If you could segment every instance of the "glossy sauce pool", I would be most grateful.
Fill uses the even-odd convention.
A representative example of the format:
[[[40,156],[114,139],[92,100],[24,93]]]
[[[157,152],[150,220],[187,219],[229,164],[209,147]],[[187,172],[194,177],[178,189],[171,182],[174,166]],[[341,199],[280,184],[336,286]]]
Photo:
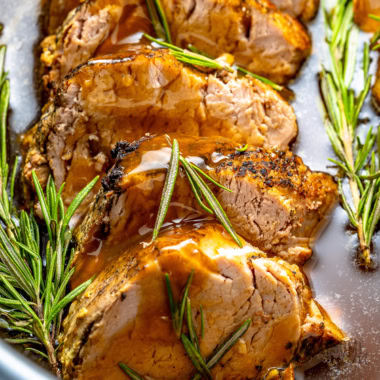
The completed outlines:
[[[359,270],[354,263],[356,241],[356,236],[347,229],[347,217],[339,206],[333,214],[332,220],[316,244],[313,257],[308,263],[305,268],[317,299],[329,313],[332,318],[352,339],[350,344],[343,345],[322,356],[322,363],[314,367],[297,373],[297,379],[318,380],[336,379],[343,380],[354,380],[359,379],[380,380],[380,274],[379,269],[369,274]],[[20,0],[16,1],[0,0],[1,12],[0,21],[6,25],[0,42],[8,44],[7,67],[11,80],[11,109],[10,122],[13,133],[23,132],[38,117],[39,107],[34,84],[34,71],[35,59],[34,46],[39,40],[39,0]],[[325,52],[323,41],[324,35],[321,13],[319,18],[308,25],[313,38],[313,55],[305,64],[301,73],[291,87],[295,91],[296,97],[293,103],[301,130],[293,149],[312,169],[327,171],[328,157],[333,157],[329,142],[324,130],[317,78],[320,62]],[[362,118],[373,115],[372,109],[368,100]],[[374,250],[380,258],[380,238],[374,240]],[[371,123],[375,126],[380,123],[380,117],[374,117]],[[329,167],[328,171],[334,173],[335,169]],[[371,70],[375,72],[375,61]]]

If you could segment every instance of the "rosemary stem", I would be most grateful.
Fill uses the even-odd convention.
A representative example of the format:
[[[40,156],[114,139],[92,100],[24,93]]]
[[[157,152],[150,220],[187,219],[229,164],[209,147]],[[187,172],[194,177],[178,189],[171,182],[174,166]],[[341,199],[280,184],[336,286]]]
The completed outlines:
[[[357,215],[357,228],[360,248],[361,256],[364,265],[367,267],[371,265],[370,249],[367,244],[364,235],[362,217]],[[343,138],[343,142],[345,153],[346,158],[350,167],[354,169],[354,164],[353,143],[352,136],[348,128],[346,123],[346,128],[344,128]],[[350,174],[348,179],[353,202],[354,203],[355,211],[357,212],[359,205],[361,195],[356,181],[353,175],[354,174]]]
[[[45,340],[44,344],[48,355],[49,361],[50,364],[57,377],[57,378],[61,379],[62,377],[60,368],[58,363],[54,346],[52,341],[51,338],[47,332],[45,334]]]

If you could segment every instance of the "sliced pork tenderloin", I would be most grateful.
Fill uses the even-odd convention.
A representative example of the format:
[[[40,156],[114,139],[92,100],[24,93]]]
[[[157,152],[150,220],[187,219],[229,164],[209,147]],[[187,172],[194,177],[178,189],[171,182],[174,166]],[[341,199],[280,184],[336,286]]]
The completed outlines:
[[[96,174],[103,175],[112,163],[110,151],[119,140],[133,141],[149,133],[180,132],[195,136],[225,136],[239,144],[248,143],[259,146],[277,146],[285,149],[297,133],[297,124],[293,109],[279,94],[263,83],[254,79],[224,72],[203,73],[179,62],[166,50],[143,49],[139,53],[131,52],[122,55],[93,60],[74,71],[62,84],[54,102],[42,117],[39,125],[28,134],[24,140],[27,152],[24,170],[25,183],[31,183],[31,172],[35,169],[41,182],[45,184],[48,174],[52,173],[57,187],[66,181],[66,189],[63,195],[67,204]]]
[[[301,24],[289,15],[281,13],[269,2],[252,0],[195,0],[191,2],[168,0],[163,0],[162,4],[167,15],[172,35],[176,44],[186,47],[190,43],[202,50],[216,57],[225,53],[234,54],[237,63],[256,73],[283,83],[294,77],[305,58],[309,55],[311,46],[310,38]],[[44,83],[47,88],[55,88],[63,77],[76,67],[88,61],[91,57],[102,54],[119,52],[130,48],[130,44],[148,43],[142,36],[142,32],[154,34],[144,0],[87,0],[65,21],[62,28],[57,33],[46,38],[42,44],[43,51],[41,61],[44,68]]]
[[[185,48],[190,44],[215,57],[227,52],[234,55],[236,63],[255,73],[271,79],[278,83],[285,83],[296,75],[301,65],[310,52],[311,46],[311,41],[304,27],[295,19],[288,15],[278,11],[269,1],[217,0],[197,0],[189,1],[163,0],[162,4],[167,16],[175,44]]]
[[[240,249],[219,224],[210,223],[202,224],[185,224],[163,231],[154,243],[139,243],[120,252],[109,262],[104,264],[97,277],[81,297],[71,305],[61,338],[61,360],[65,379],[124,380],[126,376],[117,365],[121,361],[146,378],[159,380],[190,379],[195,374],[194,367],[173,330],[165,281],[165,272],[170,275],[174,296],[178,301],[190,272],[194,269],[194,278],[189,292],[195,328],[200,340],[200,351],[206,358],[247,319],[253,319],[249,329],[211,371],[213,379],[238,380],[263,378],[271,367],[287,367],[292,360],[302,361],[314,354],[341,341],[345,336],[322,312],[312,298],[310,290],[297,266],[288,264],[281,260],[265,258],[263,253],[246,243]],[[201,324],[200,305],[203,309],[204,321],[204,338],[200,333]],[[116,252],[103,252],[108,249],[104,247],[98,255],[109,257]],[[77,267],[78,276],[83,280],[87,274]]]
[[[213,189],[236,231],[253,244],[267,252],[278,255],[291,262],[302,264],[309,258],[312,252],[310,246],[321,226],[324,225],[328,214],[336,202],[337,186],[328,174],[312,172],[303,164],[301,159],[290,152],[249,147],[245,152],[237,152],[235,144],[223,138],[198,138],[171,134],[171,138],[177,137],[182,154],[201,168],[214,179],[232,190],[232,194],[220,188]],[[80,243],[79,251],[88,249],[86,245],[98,242],[96,236],[105,234],[104,240],[116,245],[127,237],[132,240],[137,236],[152,230],[155,222],[171,151],[165,136],[160,136],[132,144],[120,143],[114,153],[120,157],[116,164],[103,180],[103,185],[80,228],[77,237]],[[194,196],[185,173],[181,170],[177,179],[172,200],[168,212],[166,221],[170,223],[193,218],[205,217]]]

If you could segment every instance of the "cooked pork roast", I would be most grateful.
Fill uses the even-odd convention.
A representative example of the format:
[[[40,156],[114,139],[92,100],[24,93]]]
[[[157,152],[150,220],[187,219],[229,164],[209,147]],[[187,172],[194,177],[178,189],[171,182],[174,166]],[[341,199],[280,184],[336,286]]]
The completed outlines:
[[[171,0],[163,0],[162,2],[176,44],[185,47],[190,44],[213,56],[217,56],[226,52],[235,56],[236,63],[255,73],[269,78],[279,83],[284,83],[295,76],[301,64],[310,52],[311,43],[307,32],[297,20],[288,15],[277,11],[275,7],[268,1],[216,0],[195,0],[190,2]]]
[[[304,263],[311,255],[310,243],[336,200],[336,184],[328,174],[311,172],[303,163],[301,159],[288,152],[250,147],[244,152],[237,152],[235,144],[222,138],[197,138],[177,135],[171,138],[177,137],[182,154],[204,170],[210,176],[233,191],[232,193],[216,187],[214,191],[236,231],[253,244],[264,250],[280,256],[291,262]],[[87,250],[89,243],[97,251],[99,241],[97,237],[105,234],[105,241],[115,244],[127,238],[132,239],[153,228],[159,205],[167,166],[171,150],[164,135],[133,144],[120,143],[113,153],[120,155],[117,163],[104,179],[102,188],[80,228],[78,236],[82,249]],[[199,207],[184,173],[180,171],[167,217],[167,222],[175,222],[205,215]]]
[[[28,149],[24,171],[25,178],[30,182],[31,172],[35,168],[41,181],[45,182],[48,174],[52,171],[56,185],[60,186],[65,180],[66,188],[64,196],[67,202],[97,174],[103,175],[111,164],[110,151],[119,140],[133,141],[148,133],[163,133],[175,131],[195,136],[222,136],[230,138],[238,144],[248,143],[259,146],[277,146],[285,149],[298,132],[294,110],[280,95],[262,82],[246,77],[241,78],[227,72],[203,73],[180,63],[166,50],[144,50],[138,52],[110,58],[93,60],[73,72],[62,84],[53,104],[42,118],[36,130],[30,131],[25,141]]]
[[[311,45],[310,38],[301,24],[290,16],[277,11],[273,5],[263,0],[231,0],[227,1],[215,0],[196,0],[192,2],[167,0],[161,0],[167,16],[175,43],[186,47],[189,43],[214,56],[229,53],[235,55],[237,63],[256,73],[270,78],[278,82],[285,82],[296,74],[302,62],[309,54]],[[142,32],[154,33],[149,19],[144,0],[87,0],[67,19],[57,35],[51,35],[44,40],[41,60],[46,70],[44,80],[46,87],[55,86],[71,70],[95,55],[122,51],[132,43],[141,43]]]
[[[73,303],[65,322],[62,336],[61,357],[65,379],[100,379],[125,380],[125,375],[117,365],[122,361],[145,378],[160,380],[190,379],[195,373],[194,367],[173,330],[164,275],[169,273],[175,299],[179,300],[190,272],[194,269],[194,276],[189,294],[195,329],[199,337],[201,354],[206,358],[237,328],[249,318],[253,320],[248,330],[212,370],[212,379],[237,380],[262,378],[273,367],[286,367],[293,360],[297,362],[304,360],[321,350],[340,342],[344,337],[320,307],[314,302],[304,278],[297,266],[288,264],[281,260],[266,258],[262,252],[246,243],[240,249],[219,224],[207,223],[172,228],[162,233],[154,243],[139,243],[120,252],[107,264],[81,297]],[[199,311],[202,304],[204,319],[204,338],[200,333],[201,319]],[[78,269],[79,276],[86,276],[83,271]]]
[[[319,4],[319,0],[270,0],[276,6],[278,10],[285,12],[295,17],[300,17],[304,21],[308,21],[313,18],[318,10]]]

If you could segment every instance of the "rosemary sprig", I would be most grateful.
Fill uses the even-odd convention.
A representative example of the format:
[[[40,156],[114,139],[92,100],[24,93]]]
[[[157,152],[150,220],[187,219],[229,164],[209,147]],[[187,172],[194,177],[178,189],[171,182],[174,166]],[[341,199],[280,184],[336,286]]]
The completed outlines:
[[[168,48],[171,54],[180,61],[194,66],[199,66],[219,70],[225,70],[229,72],[235,72],[230,66],[224,65],[215,60],[209,58],[200,54],[195,53],[178,47],[170,43],[159,40],[147,34],[144,34],[145,38],[162,46]]]
[[[160,0],[146,0],[149,14],[157,36],[160,40],[155,39],[151,36],[144,34],[147,39],[169,49],[172,55],[173,55],[180,61],[194,66],[198,66],[210,68],[218,70],[225,70],[229,72],[234,72],[235,70],[229,66],[221,64],[210,55],[203,52],[190,44],[187,46],[188,50],[182,49],[172,44],[172,40],[169,26]],[[277,91],[283,91],[283,87],[266,78],[251,72],[237,65],[235,69],[239,72],[257,79],[270,86]]]
[[[170,31],[167,21],[166,16],[162,7],[160,0],[146,0],[146,2],[150,18],[151,18],[152,24],[158,38],[168,41],[169,43],[173,43],[172,42]]]
[[[236,233],[228,217],[217,199],[203,179],[202,176],[209,180],[213,184],[227,191],[231,191],[231,190],[217,182],[195,165],[189,162],[179,154],[179,148],[178,141],[174,138],[172,147],[172,151],[167,174],[162,195],[153,233],[153,240],[157,238],[159,231],[162,226],[168,210],[174,189],[178,171],[179,163],[181,163],[197,201],[202,209],[209,213],[214,215],[219,220],[226,230],[240,247],[242,247],[242,241]],[[209,207],[208,207],[203,203],[202,198],[205,200]]]
[[[147,39],[164,47],[168,48],[171,54],[181,62],[189,64],[193,66],[199,66],[213,69],[218,70],[225,70],[231,73],[235,72],[234,68],[228,65],[224,65],[212,58],[208,55],[195,48],[191,45],[188,46],[189,50],[183,49],[176,46],[170,43],[156,39],[154,37],[144,34]],[[264,83],[270,86],[277,91],[281,91],[284,89],[283,86],[279,85],[268,79],[253,73],[239,66],[236,66],[237,71],[254,78],[259,80]]]
[[[242,67],[238,66],[236,66],[237,71],[238,71],[244,74],[252,77],[270,86],[271,87],[275,90],[281,92],[284,88],[284,87],[274,82],[267,78],[266,78],[254,73],[247,70]]]
[[[61,196],[63,185],[58,193],[50,177],[44,193],[34,171],[32,175],[49,240],[45,243],[41,237],[40,229],[33,214],[15,210],[13,206],[13,194],[18,162],[17,158],[10,173],[9,169],[6,148],[6,123],[10,88],[4,70],[5,47],[0,47],[0,76],[1,80],[0,109],[0,178],[1,182],[0,193],[0,315],[4,321],[0,326],[1,328],[21,334],[21,337],[7,339],[8,343],[29,345],[26,349],[46,358],[59,378],[60,371],[56,356],[56,339],[60,329],[64,308],[89,285],[91,279],[67,294],[67,285],[75,270],[71,268],[73,253],[71,246],[71,233],[69,227],[70,220],[80,203],[96,183],[97,177],[79,193],[65,212]]]
[[[374,148],[375,142],[379,140],[379,131],[373,132],[370,127],[363,144],[358,136],[359,116],[365,99],[369,91],[372,77],[369,73],[369,44],[365,44],[363,51],[361,72],[362,71],[364,84],[362,89],[357,95],[351,85],[356,67],[359,31],[353,21],[353,5],[352,0],[338,0],[334,9],[329,12],[325,7],[325,20],[327,40],[329,55],[329,70],[324,66],[320,76],[322,95],[326,110],[325,128],[338,160],[329,160],[337,165],[349,185],[350,192],[345,191],[342,181],[339,182],[339,192],[342,200],[342,204],[348,215],[352,225],[357,231],[359,239],[362,263],[367,267],[371,265],[371,242],[374,231],[379,219],[377,208],[380,192],[380,181],[377,175],[379,171],[379,157],[375,157]],[[380,148],[377,143],[377,151]]]
[[[237,71],[245,75],[251,76],[252,77],[270,86],[277,91],[281,91],[285,88],[283,86],[279,85],[272,81],[267,78],[261,76],[251,72],[240,66],[236,65],[233,65],[235,66]],[[200,55],[202,55],[211,59],[213,59],[213,57],[198,49],[194,46],[190,44],[187,46],[189,50]]]
[[[194,274],[194,271],[191,271],[191,274],[189,276],[184,289],[184,294],[180,303],[179,304],[175,303],[170,280],[169,275],[165,273],[165,280],[167,288],[169,300],[169,304],[172,318],[173,328],[178,338],[180,338],[183,324],[183,319],[185,314],[186,302]]]
[[[236,233],[225,212],[219,202],[210,189],[198,173],[193,169],[188,161],[180,155],[180,160],[185,170],[191,178],[212,210],[216,217],[239,246],[242,247],[242,243],[239,237]]]
[[[174,138],[173,142],[170,162],[169,163],[168,172],[165,181],[161,200],[159,208],[158,215],[153,232],[153,241],[156,239],[164,221],[166,214],[168,208],[171,200],[178,172],[179,164],[179,148],[178,141]]]
[[[203,377],[207,379],[211,379],[211,375],[210,371],[246,332],[251,324],[251,319],[246,320],[238,329],[234,331],[228,339],[222,343],[218,345],[206,362],[200,351],[199,341],[194,328],[193,323],[191,307],[191,302],[188,296],[192,280],[195,272],[192,270],[186,283],[181,300],[177,303],[174,298],[169,275],[165,273],[165,280],[167,288],[172,321],[174,330],[177,336],[181,341],[185,349],[197,372],[197,374],[193,376],[192,380],[199,380]],[[144,380],[144,378],[122,362],[118,364],[124,371],[129,376],[134,380]],[[186,315],[188,336],[182,332],[183,313],[180,318],[180,311],[184,305],[186,308]],[[201,337],[204,338],[204,331],[203,310],[200,305],[201,321]],[[179,321],[182,324],[179,330]]]
[[[236,343],[245,333],[248,329],[252,323],[251,319],[247,319],[237,330],[236,329],[228,339],[217,347],[214,352],[207,361],[206,363],[209,369],[212,369],[221,359]],[[196,374],[191,380],[200,380],[202,375]]]

